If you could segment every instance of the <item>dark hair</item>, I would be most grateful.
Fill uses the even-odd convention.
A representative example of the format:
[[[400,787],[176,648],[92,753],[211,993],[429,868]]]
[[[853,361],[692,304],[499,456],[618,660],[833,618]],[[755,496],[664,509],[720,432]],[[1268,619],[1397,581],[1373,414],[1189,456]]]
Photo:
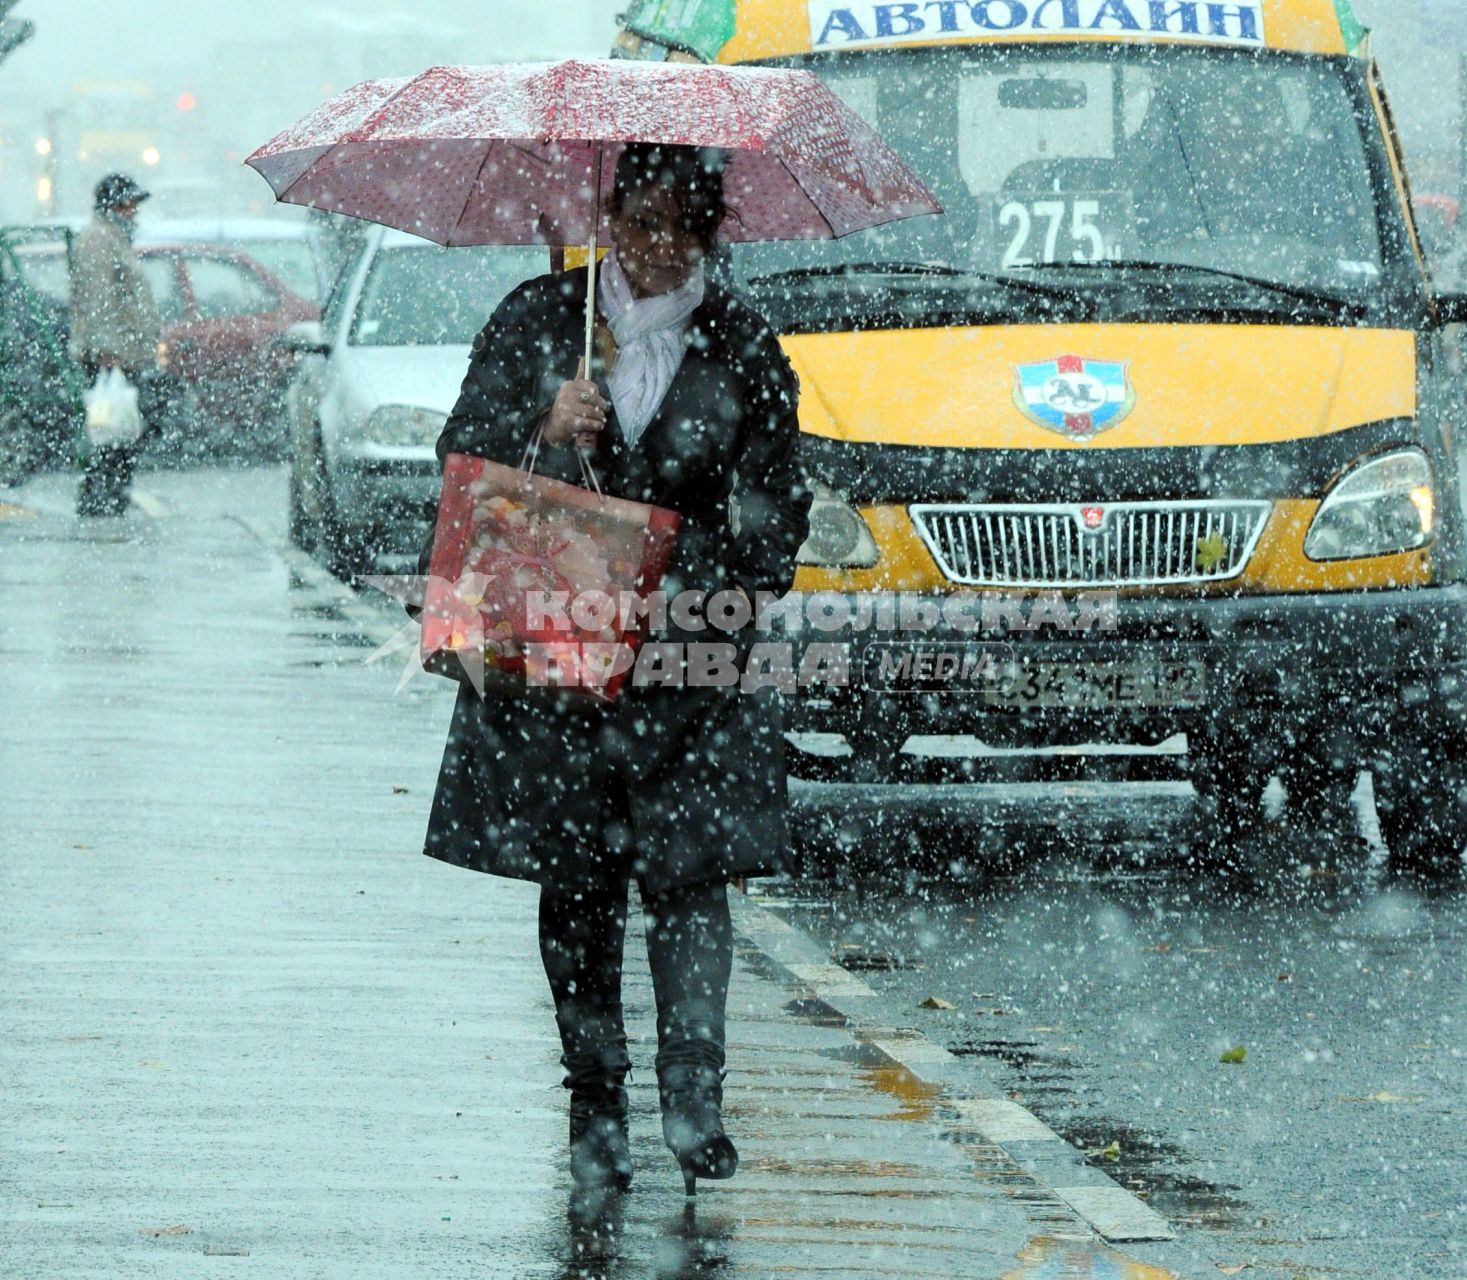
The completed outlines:
[[[711,248],[726,210],[723,189],[723,174],[728,155],[720,149],[637,142],[629,142],[618,159],[610,203],[611,213],[618,213],[630,197],[649,188],[664,186],[672,190],[677,200],[683,227],[706,248]]]
[[[106,175],[94,187],[94,208],[99,211],[108,211],[138,203],[149,198],[149,193],[127,174],[114,172]]]

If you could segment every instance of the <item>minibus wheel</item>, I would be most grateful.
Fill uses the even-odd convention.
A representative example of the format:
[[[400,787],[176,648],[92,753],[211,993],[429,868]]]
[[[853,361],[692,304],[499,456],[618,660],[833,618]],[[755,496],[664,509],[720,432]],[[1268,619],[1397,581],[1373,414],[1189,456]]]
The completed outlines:
[[[1194,825],[1199,834],[1192,847],[1191,864],[1199,871],[1234,873],[1248,870],[1255,861],[1257,842],[1269,826],[1263,795],[1274,771],[1271,756],[1252,735],[1228,729],[1189,734],[1188,774],[1198,794],[1199,821]]]
[[[1291,820],[1320,831],[1339,832],[1354,831],[1356,824],[1353,796],[1361,767],[1352,749],[1341,749],[1324,742],[1302,743],[1297,750],[1286,754],[1280,762],[1279,774],[1286,796],[1287,811]]]
[[[1374,776],[1376,811],[1387,854],[1387,868],[1391,874],[1433,880],[1459,878],[1463,871],[1463,851],[1467,844],[1467,768],[1461,743],[1401,746],[1375,765]]]

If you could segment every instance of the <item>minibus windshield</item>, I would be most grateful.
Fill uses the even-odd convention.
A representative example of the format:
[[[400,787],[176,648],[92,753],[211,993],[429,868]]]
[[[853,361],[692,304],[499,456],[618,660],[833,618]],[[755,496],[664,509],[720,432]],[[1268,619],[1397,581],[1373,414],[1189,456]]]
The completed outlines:
[[[1000,274],[1084,291],[1119,275],[1150,280],[1168,291],[1217,288],[1231,274],[1238,294],[1250,294],[1244,277],[1329,299],[1365,294],[1382,275],[1382,252],[1372,179],[1354,99],[1335,60],[1160,46],[1009,46],[852,54],[803,60],[907,158],[932,188],[946,211],[833,241],[735,245],[728,256],[736,280],[747,285],[858,289],[882,262],[903,263],[913,289],[925,282],[913,263],[972,273],[976,282]]]

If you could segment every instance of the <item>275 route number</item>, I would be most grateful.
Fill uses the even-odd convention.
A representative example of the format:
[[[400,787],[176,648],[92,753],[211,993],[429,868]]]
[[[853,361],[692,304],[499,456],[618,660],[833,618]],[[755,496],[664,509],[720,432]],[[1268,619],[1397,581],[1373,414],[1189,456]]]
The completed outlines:
[[[1012,199],[1001,205],[997,215],[999,230],[1008,243],[1002,261],[1002,268],[1031,266],[1036,262],[1049,263],[1061,261],[1090,262],[1104,261],[1113,256],[1102,228],[1103,201],[1099,198],[1079,198],[1047,197],[1031,199]]]

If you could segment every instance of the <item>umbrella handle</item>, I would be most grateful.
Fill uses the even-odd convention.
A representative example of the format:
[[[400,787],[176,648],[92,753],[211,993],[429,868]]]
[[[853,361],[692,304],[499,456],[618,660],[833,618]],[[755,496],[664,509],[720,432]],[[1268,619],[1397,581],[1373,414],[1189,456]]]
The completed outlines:
[[[596,302],[598,236],[601,205],[601,184],[602,150],[597,144],[593,184],[593,214],[588,249],[588,280],[585,322],[585,364],[586,376],[590,378],[593,367]]]
[[[596,256],[598,247],[596,230],[594,225],[588,247],[588,281],[585,320],[584,365],[586,376],[590,378],[593,365],[597,278],[597,265]]]

